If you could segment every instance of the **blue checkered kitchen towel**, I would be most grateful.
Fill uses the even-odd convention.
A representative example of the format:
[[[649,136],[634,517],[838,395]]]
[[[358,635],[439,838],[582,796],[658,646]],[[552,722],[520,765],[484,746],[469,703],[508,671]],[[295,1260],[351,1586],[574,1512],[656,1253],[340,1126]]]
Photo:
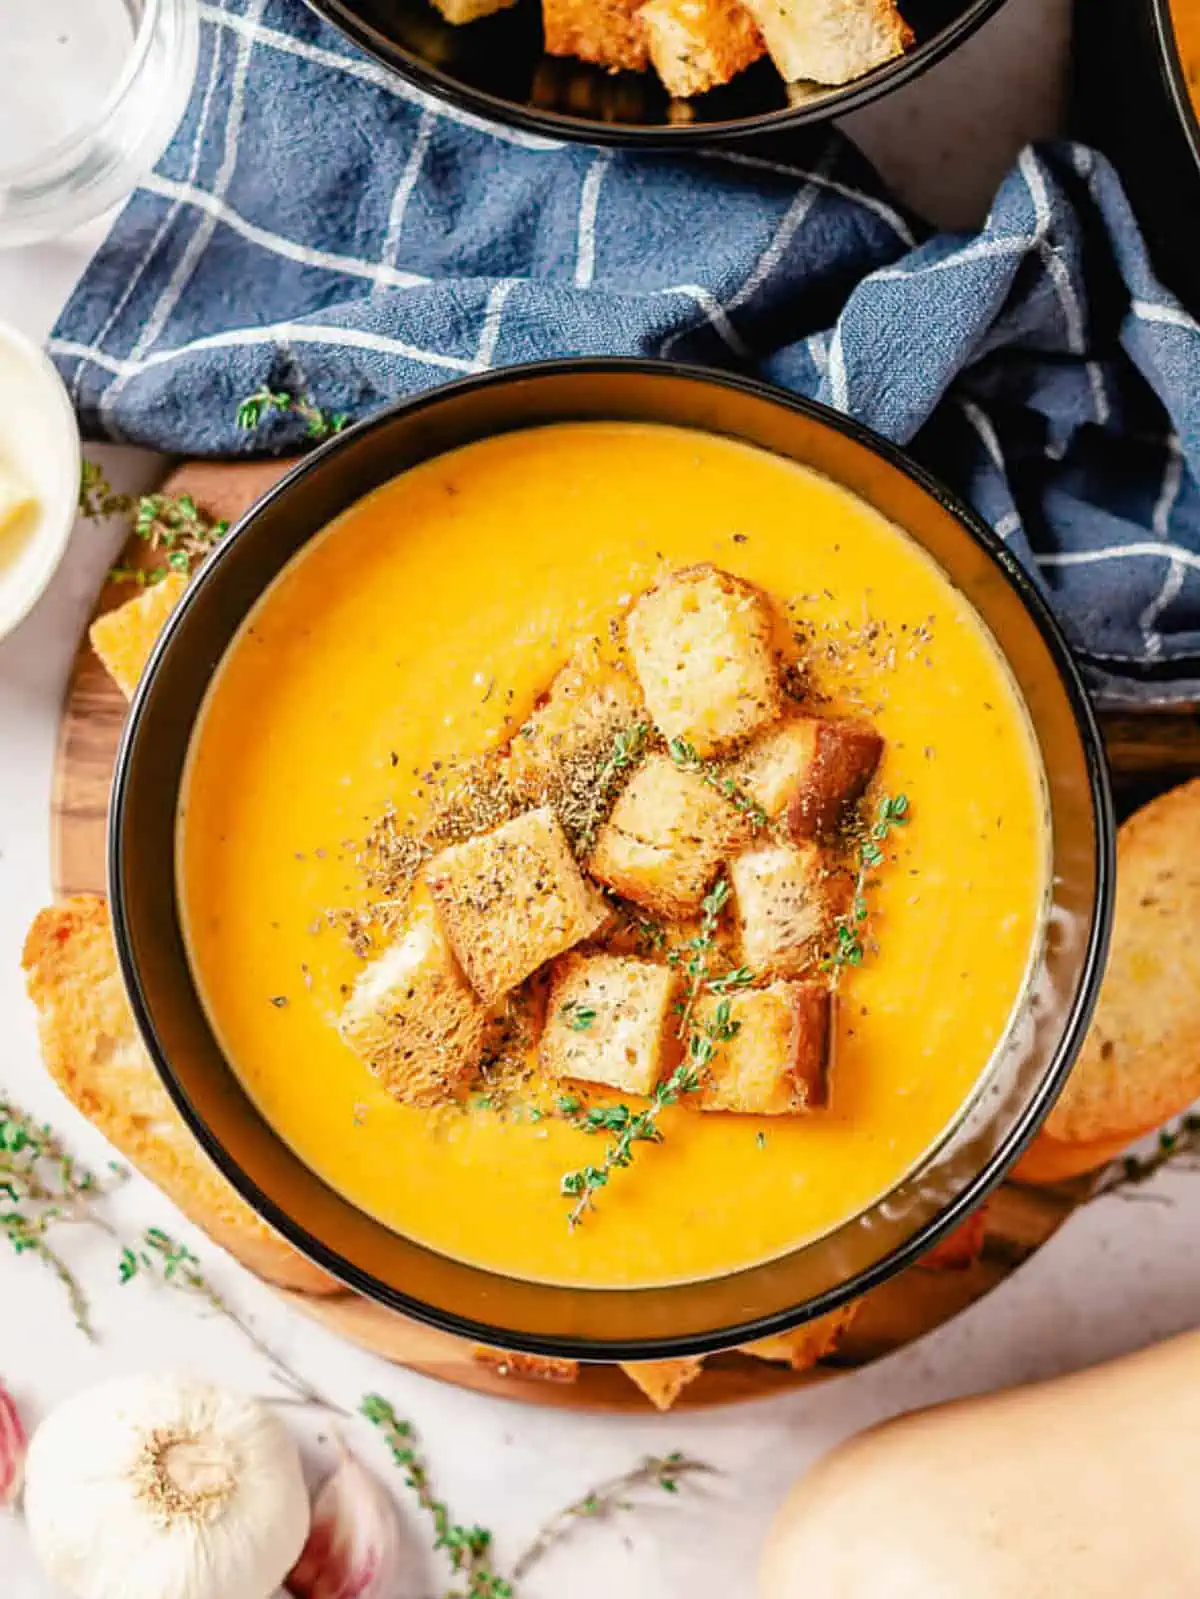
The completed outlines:
[[[934,236],[894,207],[859,154],[839,134],[823,132],[781,162],[735,150],[686,156],[599,151],[494,127],[393,80],[295,0],[206,0],[199,72],[190,108],[166,156],[125,208],[61,317],[51,346],[90,436],[129,440],[182,454],[295,448],[303,425],[280,417],[249,439],[234,423],[237,400],[267,382],[360,417],[392,399],[459,375],[535,358],[584,353],[659,355],[750,371],[845,410],[899,442],[970,499],[1044,584],[1099,693],[1108,700],[1146,703],[1200,696],[1200,327],[1156,281],[1116,175],[1102,158],[1072,143],[1025,151],[976,236]]]

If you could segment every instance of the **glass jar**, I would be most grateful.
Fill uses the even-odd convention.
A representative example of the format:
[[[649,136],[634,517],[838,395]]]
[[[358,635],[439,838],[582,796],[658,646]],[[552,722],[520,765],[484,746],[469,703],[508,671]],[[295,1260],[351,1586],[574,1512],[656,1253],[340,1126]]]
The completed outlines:
[[[162,153],[183,114],[195,75],[200,34],[196,0],[0,0],[0,248],[58,237],[97,216],[127,196]]]

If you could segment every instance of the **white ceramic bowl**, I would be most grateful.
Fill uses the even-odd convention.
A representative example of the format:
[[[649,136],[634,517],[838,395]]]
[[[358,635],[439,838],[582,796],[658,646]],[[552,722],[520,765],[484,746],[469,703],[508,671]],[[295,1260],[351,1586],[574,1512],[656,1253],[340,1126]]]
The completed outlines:
[[[77,515],[81,468],[81,447],[77,423],[67,392],[51,361],[31,339],[6,324],[0,322],[0,461],[16,471],[38,499],[32,525],[10,553],[0,543],[0,640],[26,616],[49,583],[63,556]]]

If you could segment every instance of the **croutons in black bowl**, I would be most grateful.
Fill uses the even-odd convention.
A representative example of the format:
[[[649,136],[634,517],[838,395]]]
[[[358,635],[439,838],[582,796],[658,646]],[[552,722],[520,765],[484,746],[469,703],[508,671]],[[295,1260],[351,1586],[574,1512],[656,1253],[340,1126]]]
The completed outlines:
[[[656,50],[676,88],[673,94],[649,62],[644,70],[616,70],[604,62],[629,59],[628,49],[606,39],[606,14],[626,13],[616,24],[627,28],[634,9],[630,0],[442,0],[446,14],[477,15],[477,20],[452,25],[431,0],[307,0],[314,9],[392,71],[451,103],[497,122],[537,133],[599,144],[673,145],[773,134],[846,114],[909,81],[961,44],[1004,0],[900,0],[898,13],[890,0],[801,0],[758,0],[771,52],[797,81],[789,84],[767,54],[703,93],[696,90],[710,74],[701,59],[711,51],[721,78],[756,49],[729,29],[730,0],[681,5],[675,0],[655,0],[665,41]],[[603,58],[599,63],[547,52],[542,18],[545,2],[565,12],[561,42]],[[892,18],[907,32],[908,47],[899,53]],[[811,53],[802,41],[821,36],[826,48]]]
[[[338,1279],[381,1304],[442,1329],[501,1349],[588,1360],[644,1360],[704,1353],[779,1333],[843,1305],[908,1265],[974,1209],[1020,1155],[1060,1091],[1079,1048],[1098,988],[1111,918],[1113,826],[1102,745],[1080,679],[1045,602],[997,537],[899,451],[841,415],[748,380],[656,362],[581,359],[471,377],[392,407],[320,446],[258,502],[206,560],[165,628],[137,691],[118,760],[110,814],[109,890],[122,970],[140,1028],[166,1086],[199,1141],[237,1190],[286,1239]],[[293,558],[343,511],[408,469],[471,442],[548,423],[603,420],[665,424],[745,442],[823,474],[909,535],[974,607],[997,645],[1025,708],[1043,771],[1048,885],[1022,988],[999,1046],[952,1123],[886,1193],[833,1230],[773,1258],[722,1275],[646,1288],[565,1286],[490,1271],[416,1242],[359,1208],[307,1166],[262,1115],[224,1053],[194,976],[182,923],[178,822],[193,735],[215,673],[257,601]],[[955,871],[954,837],[945,838],[946,871]]]

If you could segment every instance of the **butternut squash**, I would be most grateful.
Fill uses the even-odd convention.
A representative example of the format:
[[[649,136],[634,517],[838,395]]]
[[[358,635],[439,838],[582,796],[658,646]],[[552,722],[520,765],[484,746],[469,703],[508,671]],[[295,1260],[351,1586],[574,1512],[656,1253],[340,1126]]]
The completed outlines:
[[[1193,1599],[1200,1591],[1200,1543],[1194,1535],[1200,1460],[1200,1332],[1075,1375],[914,1413],[869,1431],[837,1449],[796,1486],[780,1512],[766,1548],[759,1590],[761,1599],[1122,1599],[1151,1594],[1157,1599]]]

